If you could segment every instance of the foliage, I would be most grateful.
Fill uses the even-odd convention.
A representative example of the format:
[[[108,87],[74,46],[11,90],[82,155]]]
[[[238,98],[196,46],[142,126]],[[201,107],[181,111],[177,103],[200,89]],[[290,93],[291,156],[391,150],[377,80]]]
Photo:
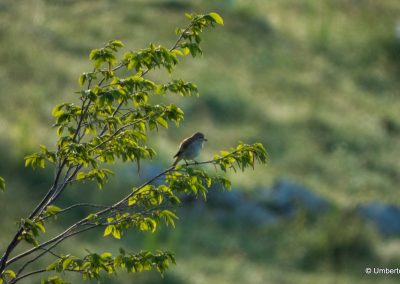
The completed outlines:
[[[5,182],[4,178],[0,177],[0,190],[4,191],[5,189]]]
[[[55,204],[69,184],[95,181],[101,190],[113,173],[106,165],[116,161],[135,162],[140,167],[141,160],[151,160],[157,153],[145,143],[148,133],[161,127],[168,128],[170,124],[179,125],[183,118],[183,111],[174,104],[152,104],[148,98],[176,94],[184,97],[199,94],[195,84],[179,79],[172,79],[164,84],[144,78],[146,74],[156,69],[165,69],[170,75],[181,58],[190,55],[194,57],[202,53],[200,36],[205,28],[224,23],[222,19],[216,12],[204,15],[186,14],[190,22],[185,28],[176,29],[177,40],[171,48],[153,44],[138,51],[128,51],[119,59],[119,52],[124,46],[120,40],[109,41],[104,47],[92,50],[89,56],[94,69],[79,76],[80,91],[76,92],[79,103],[63,103],[56,106],[52,113],[56,120],[54,126],[58,136],[55,151],[41,144],[40,151],[25,157],[25,165],[37,169],[51,165],[55,170],[55,176],[50,189],[29,216],[18,222],[18,229],[5,251],[0,262],[1,282],[14,283],[31,275],[49,272],[71,272],[80,273],[84,279],[98,279],[102,272],[113,274],[120,269],[130,272],[155,269],[162,273],[175,261],[173,254],[167,251],[128,253],[121,249],[119,255],[115,256],[108,252],[88,254],[80,258],[69,254],[63,255],[56,254],[52,249],[68,238],[96,228],[104,228],[103,236],[119,239],[130,229],[155,232],[161,223],[174,226],[177,218],[175,210],[180,203],[182,195],[207,196],[207,192],[212,185],[218,185],[229,190],[231,181],[219,174],[213,175],[201,168],[201,164],[211,164],[223,171],[254,167],[255,160],[264,164],[267,158],[265,148],[258,143],[252,145],[241,143],[235,148],[215,156],[213,160],[168,168],[138,187],[133,188],[131,192],[111,205],[82,203],[60,208]],[[63,231],[52,237],[45,238],[47,224],[64,213],[80,207],[87,207],[93,209],[85,218],[78,220]],[[57,258],[45,268],[24,272],[32,263],[47,254]],[[23,240],[32,247],[12,257],[12,253]],[[58,275],[45,279],[42,283],[65,283]],[[0,179],[0,188],[4,188],[4,180]],[[160,185],[160,178],[165,178]]]

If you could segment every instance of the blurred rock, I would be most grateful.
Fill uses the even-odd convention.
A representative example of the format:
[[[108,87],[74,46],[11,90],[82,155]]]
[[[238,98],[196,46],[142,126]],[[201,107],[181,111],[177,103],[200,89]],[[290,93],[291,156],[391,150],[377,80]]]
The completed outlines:
[[[328,209],[330,205],[328,200],[319,196],[308,189],[307,188],[287,180],[281,180],[274,184],[271,190],[262,192],[258,199],[265,206],[277,214],[287,217],[293,216],[297,211],[302,210],[311,215],[316,215]]]
[[[400,41],[400,21],[396,23],[395,28],[394,34],[397,41]]]
[[[213,188],[209,191],[208,196],[208,203],[211,207],[215,207],[228,209],[230,210],[235,208],[241,204],[243,199],[244,198],[243,193],[238,190],[224,191],[221,190],[216,188]]]
[[[248,198],[241,192],[237,190],[227,191],[222,191],[216,189],[209,192],[207,204],[215,210],[217,211],[219,218],[223,219],[229,219],[256,225],[265,225],[270,224],[276,220],[276,216],[271,211],[264,207],[260,205],[257,201],[252,198]]]
[[[330,206],[328,200],[321,197],[304,187],[287,180],[279,180],[271,189],[259,191],[260,192],[245,195],[243,192],[236,190],[230,192],[226,192],[214,189],[209,192],[207,205],[217,211],[219,218],[226,220],[231,219],[243,221],[251,224],[266,225],[275,222],[277,219],[291,217],[300,212],[304,212],[311,217],[317,216],[322,212],[326,211]]]
[[[273,223],[277,220],[277,216],[273,212],[262,206],[253,201],[246,200],[246,202],[242,202],[239,206],[235,208],[234,212],[234,216],[240,220],[247,222],[248,224],[261,225],[269,225]]]
[[[371,203],[363,204],[358,206],[358,211],[363,218],[371,222],[375,225],[379,232],[386,236],[400,236],[400,207],[395,205],[373,202]]]

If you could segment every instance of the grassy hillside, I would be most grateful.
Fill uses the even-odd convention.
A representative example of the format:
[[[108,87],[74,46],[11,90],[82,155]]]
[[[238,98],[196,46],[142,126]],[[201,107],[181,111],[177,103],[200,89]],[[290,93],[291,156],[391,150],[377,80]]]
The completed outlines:
[[[150,140],[160,154],[157,163],[169,165],[179,140],[197,130],[205,132],[209,139],[202,159],[208,158],[221,149],[235,145],[238,140],[265,143],[270,156],[269,166],[247,174],[233,176],[235,188],[252,192],[270,186],[273,181],[283,177],[293,180],[332,200],[340,208],[368,201],[400,202],[397,188],[400,181],[400,38],[395,35],[400,13],[400,4],[395,0],[330,1],[284,0],[165,1],[161,0],[20,1],[4,0],[0,3],[0,132],[0,175],[9,180],[9,193],[0,197],[3,202],[17,192],[28,201],[39,197],[47,180],[46,173],[33,173],[23,168],[23,156],[41,144],[51,145],[54,141],[51,113],[54,104],[73,99],[78,86],[77,79],[80,73],[89,70],[88,52],[111,39],[121,39],[128,50],[141,48],[152,42],[168,46],[174,43],[174,29],[185,24],[183,13],[217,11],[223,16],[226,26],[207,32],[204,37],[204,56],[199,59],[182,61],[174,76],[194,81],[200,89],[201,97],[176,102],[185,110],[185,121],[180,128],[161,131]],[[325,283],[352,283],[359,277],[364,265],[355,263],[358,273],[335,267],[330,263],[316,267],[317,272],[304,270],[300,261],[284,255],[285,247],[295,244],[312,247],[317,240],[307,233],[313,227],[298,228],[292,223],[273,229],[257,229],[249,235],[249,243],[277,243],[277,252],[254,261],[258,248],[246,247],[246,238],[235,228],[221,229],[212,216],[195,217],[187,224],[182,221],[182,228],[162,239],[177,250],[179,265],[164,281],[171,283],[217,283],[262,283],[262,279],[278,283],[307,283],[321,280],[323,274]],[[204,242],[212,247],[204,252],[196,237],[198,230],[190,222],[203,222],[214,237]],[[129,185],[131,170],[121,167],[122,178],[113,185]],[[388,250],[385,243],[371,237],[381,255]],[[8,216],[16,216],[24,210],[4,205]],[[279,238],[282,233],[305,236],[300,240]],[[229,244],[214,256],[214,242]],[[3,218],[1,227],[10,229],[14,220]],[[316,234],[329,244],[330,240],[321,228]],[[186,241],[182,234],[189,234],[187,247],[180,248],[178,244]],[[155,236],[154,243],[145,238],[149,247],[158,246]],[[399,253],[400,247],[395,240],[391,247]],[[158,80],[164,80],[167,74],[158,74]],[[268,255],[272,248],[268,245],[263,252]],[[69,198],[73,199],[79,194],[75,191]],[[188,249],[196,251],[195,256],[188,253]],[[331,228],[341,228],[340,222]],[[363,280],[373,283],[372,278]]]
[[[2,142],[17,145],[14,150],[19,157],[23,151],[40,143],[50,144],[47,138],[51,109],[54,103],[72,98],[78,74],[88,69],[87,55],[89,50],[113,38],[122,39],[130,49],[140,48],[151,42],[169,45],[173,43],[175,27],[183,24],[182,14],[186,11],[219,11],[225,17],[226,27],[207,33],[205,40],[205,56],[200,60],[183,62],[175,76],[181,76],[198,84],[203,97],[185,102],[186,120],[182,128],[170,132],[168,145],[159,145],[166,153],[166,160],[175,149],[177,141],[197,129],[203,129],[211,139],[206,151],[210,155],[222,148],[232,145],[238,140],[261,141],[268,147],[271,159],[267,173],[259,171],[253,177],[240,177],[241,186],[249,188],[262,184],[268,184],[278,176],[288,176],[339,202],[366,200],[374,199],[393,200],[391,193],[399,179],[399,146],[400,124],[398,110],[400,59],[398,53],[400,43],[394,36],[395,25],[400,8],[395,1],[318,1],[254,1],[251,5],[244,1],[222,1],[219,5],[195,1],[86,1],[82,3],[78,1],[31,1],[20,6],[12,1],[4,1],[1,11],[1,35],[3,44],[0,50],[1,69],[0,80],[2,86],[1,97],[4,102],[1,117]]]

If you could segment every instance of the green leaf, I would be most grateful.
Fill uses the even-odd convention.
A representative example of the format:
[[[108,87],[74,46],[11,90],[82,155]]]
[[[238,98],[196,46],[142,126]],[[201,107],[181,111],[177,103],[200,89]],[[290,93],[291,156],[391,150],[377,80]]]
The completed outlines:
[[[148,231],[149,229],[149,228],[148,224],[144,221],[143,221],[139,223],[139,230],[144,231]]]
[[[85,73],[83,74],[79,77],[79,85],[82,87],[84,84],[86,80],[86,78],[87,78]]]
[[[114,227],[112,231],[112,234],[114,238],[119,239],[121,238],[121,232],[117,227],[113,226]]]
[[[36,225],[36,227],[42,231],[43,232],[45,232],[46,231],[44,226],[43,222],[37,222]]]
[[[162,117],[158,117],[156,120],[160,125],[167,129],[168,129],[168,125],[167,121],[163,118]]]
[[[61,277],[57,276],[53,276],[49,277],[47,279],[43,279],[41,280],[41,284],[70,284],[70,282],[68,282],[64,281]]]
[[[226,151],[220,151],[221,155],[223,156],[227,156],[231,154],[230,152]]]
[[[101,258],[104,258],[102,259],[112,257],[112,254],[109,252],[105,252],[101,254]]]
[[[186,56],[187,55],[190,53],[190,49],[187,47],[182,47],[183,54]]]
[[[109,43],[109,44],[115,47],[119,47],[120,48],[124,46],[122,42],[123,41],[118,40],[114,40]]]
[[[131,196],[128,200],[128,206],[130,206],[134,205],[137,201],[137,197],[138,196],[135,195]]]
[[[185,17],[189,20],[192,20],[193,19],[193,15],[188,13],[185,13]]]
[[[28,243],[36,247],[39,244],[31,230],[30,232],[26,231],[25,229],[21,235],[21,238],[25,240]],[[34,228],[32,227],[29,229],[33,230]],[[37,234],[37,229],[35,233]]]
[[[78,172],[78,174],[76,176],[76,180],[80,180],[84,179],[88,177],[88,176],[89,175],[84,172]]]
[[[68,267],[71,263],[73,259],[70,257],[68,258],[66,258],[63,262],[62,266],[63,270],[67,269]]]
[[[94,214],[93,213],[89,214],[86,218],[88,220],[93,220],[97,218],[97,214]]]
[[[94,60],[98,55],[100,53],[100,49],[95,49],[91,50],[91,51],[89,55],[89,59],[91,60]]]
[[[60,263],[60,259],[56,259],[56,260],[49,264],[46,268],[47,272],[48,271],[54,270],[59,263]]]
[[[111,225],[107,226],[104,232],[104,236],[103,234],[104,237],[110,235],[113,231],[115,226],[114,225]]]
[[[0,190],[4,191],[5,189],[5,182],[4,178],[0,177]]]
[[[45,168],[45,161],[42,157],[41,160],[40,158],[38,163],[39,167],[44,168]]]
[[[4,275],[6,275],[14,279],[15,277],[16,279],[16,273],[12,270],[8,269],[10,270],[5,270],[4,273]]]
[[[63,114],[64,114],[64,110],[63,112],[62,108],[65,107],[66,104],[59,104],[55,106],[52,111],[52,116],[57,117],[58,117]]]
[[[224,25],[223,19],[222,18],[218,13],[212,12],[208,14],[210,15],[208,16],[210,16],[214,19],[217,24]]]
[[[174,220],[179,219],[176,215],[176,214],[168,210],[163,210],[160,214],[161,217],[162,215],[165,219],[165,222],[167,225],[170,224],[175,228],[175,224]]]
[[[183,52],[177,49],[175,49],[171,51],[172,54],[177,55],[184,56]]]
[[[59,213],[57,212],[61,211],[61,208],[54,205],[50,205],[46,207],[46,212],[52,214]]]

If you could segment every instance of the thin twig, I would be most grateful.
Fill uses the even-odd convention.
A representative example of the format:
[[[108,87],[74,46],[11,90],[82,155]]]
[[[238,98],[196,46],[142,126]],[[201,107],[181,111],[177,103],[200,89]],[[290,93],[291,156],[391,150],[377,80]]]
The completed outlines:
[[[18,282],[18,281],[30,276],[33,275],[41,273],[48,272],[46,269],[41,269],[39,270],[33,271],[18,277],[12,280],[10,283],[11,284]]]
[[[43,250],[43,252],[39,254],[35,257],[23,264],[16,274],[17,277],[32,263],[34,262],[42,256],[47,253],[51,253],[54,256],[58,258],[62,258],[61,257],[52,252],[51,249],[41,248],[39,248]]]
[[[49,215],[45,216],[40,219],[36,220],[38,221],[42,221],[55,216],[61,215],[61,214],[78,207],[87,207],[102,208],[106,208],[110,206],[104,205],[95,204],[89,203],[76,203],[78,204],[74,204],[59,211],[54,213],[53,215]],[[71,182],[73,182],[72,180]]]

